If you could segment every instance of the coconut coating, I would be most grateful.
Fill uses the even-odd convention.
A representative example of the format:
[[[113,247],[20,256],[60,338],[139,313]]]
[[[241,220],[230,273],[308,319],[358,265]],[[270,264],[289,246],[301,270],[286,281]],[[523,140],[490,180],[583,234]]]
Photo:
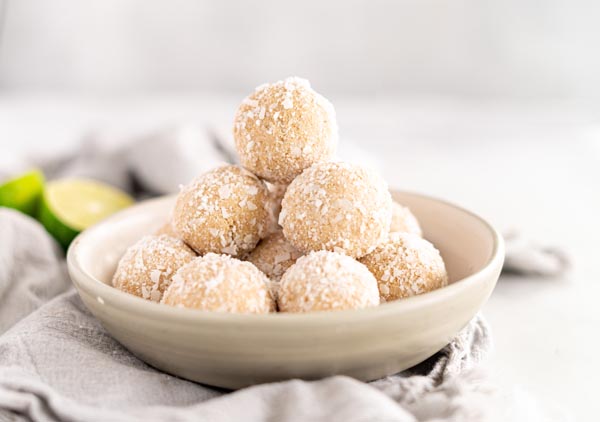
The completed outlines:
[[[165,293],[161,303],[174,306],[197,309],[206,311],[261,314],[275,311],[276,304],[269,287],[269,279],[251,263],[241,261],[230,256],[210,253],[202,257],[199,257],[179,269],[173,278],[173,282]]]
[[[286,270],[295,263],[295,261],[303,254],[299,251],[285,239],[282,232],[278,231],[263,239],[253,251],[248,255],[247,260],[252,263],[272,280],[278,282]]]
[[[360,259],[374,275],[377,279],[382,302],[390,301],[424,293],[448,285],[448,278],[444,262],[439,252],[431,243],[417,235],[409,233],[391,233],[388,240],[379,246],[371,253]]]
[[[170,220],[166,222],[155,232],[156,235],[160,235],[162,234],[177,238],[179,237],[178,233],[175,230],[173,226],[171,221]]]
[[[392,204],[392,217],[391,221],[390,232],[405,232],[415,234],[422,237],[422,230],[418,221],[409,208],[401,205],[394,201]]]
[[[300,258],[285,272],[281,280],[278,299],[279,311],[284,312],[301,312],[358,309],[379,305],[379,293],[377,287],[377,281],[364,265],[346,255],[334,252],[324,251],[316,251]]]
[[[174,275],[178,269],[194,259],[196,255],[183,241],[167,235],[153,235],[144,237],[127,249],[125,253],[119,262],[112,280],[113,286],[121,290],[139,297],[157,302],[162,298],[164,292],[171,283]]]
[[[358,165],[338,162],[316,164],[305,171],[290,184],[284,197],[279,221],[283,228],[284,235],[295,247],[304,252],[319,250],[339,251],[356,258],[371,252],[377,245],[386,239],[390,229],[392,200],[385,181],[374,173]]]
[[[173,212],[172,223],[176,231],[183,240],[201,255],[211,252],[240,256],[254,248],[260,239],[266,235],[269,218],[268,191],[266,185],[254,175],[240,166],[227,165],[205,173],[183,188],[177,198]]]
[[[287,184],[272,184],[267,182],[266,184],[269,191],[270,210],[270,214],[271,212],[268,230],[270,234],[281,230],[278,222],[281,209],[281,203],[286,190],[288,186]]]
[[[317,162],[326,161],[333,157],[337,144],[338,132],[334,109],[330,102],[313,90],[307,80],[291,76],[285,80],[259,86],[252,94],[242,101],[235,115],[233,133],[237,149],[242,165],[269,182],[278,183],[289,183],[306,168]]]

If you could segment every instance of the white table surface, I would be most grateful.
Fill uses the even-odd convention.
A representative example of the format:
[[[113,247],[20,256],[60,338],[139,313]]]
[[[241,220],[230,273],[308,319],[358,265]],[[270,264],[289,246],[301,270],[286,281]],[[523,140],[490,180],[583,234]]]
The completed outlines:
[[[595,355],[600,345],[600,247],[598,243],[600,232],[600,108],[562,103],[530,104],[491,103],[433,98],[422,99],[355,99],[331,98],[337,109],[342,139],[352,139],[377,158],[390,185],[397,188],[424,192],[456,202],[485,216],[501,229],[519,229],[538,241],[566,248],[573,257],[573,269],[568,275],[556,279],[503,277],[483,311],[494,332],[495,350],[486,365],[506,391],[515,390],[534,397],[538,406],[561,420],[597,420],[600,410],[596,382],[600,375],[600,364]],[[209,95],[167,96],[121,99],[89,99],[50,95],[4,95],[0,97],[0,164],[28,152],[54,153],[71,148],[84,134],[97,129],[116,134],[137,133],[180,123],[206,123],[218,128],[228,128],[238,98]]]

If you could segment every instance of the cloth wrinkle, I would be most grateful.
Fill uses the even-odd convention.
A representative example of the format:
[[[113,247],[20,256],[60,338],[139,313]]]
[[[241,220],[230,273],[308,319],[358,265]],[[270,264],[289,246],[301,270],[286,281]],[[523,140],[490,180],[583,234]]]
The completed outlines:
[[[141,422],[162,421],[185,422],[225,421],[330,422],[454,422],[490,420],[490,404],[496,392],[479,365],[486,357],[491,346],[491,334],[484,320],[479,314],[444,348],[424,362],[397,374],[366,384],[345,376],[335,376],[316,381],[293,380],[255,386],[232,392],[192,382],[160,372],[136,358],[110,336],[85,307],[72,286],[66,271],[64,256],[57,244],[35,220],[14,211],[0,208],[0,341],[0,421],[30,420],[48,422]],[[49,178],[71,176],[95,178],[126,190],[138,198],[177,192],[178,186],[219,163],[232,161],[230,144],[216,133],[190,127],[169,129],[135,139],[112,149],[105,148],[102,134],[91,135],[80,150],[67,155],[37,161]],[[531,243],[520,241],[507,270],[524,273],[551,274],[564,270],[546,246],[532,251],[523,246]],[[368,153],[358,150],[355,161],[369,160]],[[530,267],[519,251],[534,257],[535,265]]]
[[[460,385],[463,369],[475,366],[485,356],[489,334],[482,318],[477,316],[455,340],[425,363],[403,373],[367,384],[346,377],[338,376],[310,382],[295,380],[256,386],[230,393],[162,373],[139,360],[108,335],[97,320],[88,312],[74,289],[70,287],[56,298],[31,296],[31,289],[20,290],[17,298],[25,308],[46,302],[0,335],[0,410],[23,416],[27,420],[50,422],[93,421],[233,421],[237,420],[294,422],[303,420],[326,421],[419,421],[420,403],[436,397],[435,401],[456,400],[456,388],[446,391],[444,381],[455,377]],[[25,268],[20,258],[9,260],[0,280],[0,286],[18,286],[22,275],[42,286],[51,281],[68,285],[69,281],[63,267],[65,261],[51,248],[14,248],[4,245],[25,257],[32,253],[39,255]],[[10,223],[14,229],[28,233],[28,245],[40,245],[48,235],[42,230],[30,230],[39,224],[32,219],[12,213],[0,213],[0,226]],[[458,421],[441,405],[439,413],[434,415],[437,421]],[[484,407],[484,400],[467,405]],[[51,271],[63,276],[53,278],[47,276]],[[33,291],[48,291],[34,287]]]

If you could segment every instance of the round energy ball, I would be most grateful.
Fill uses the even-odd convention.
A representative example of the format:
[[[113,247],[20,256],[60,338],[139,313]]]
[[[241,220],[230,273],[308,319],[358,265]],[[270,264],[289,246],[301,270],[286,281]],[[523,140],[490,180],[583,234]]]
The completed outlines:
[[[112,280],[113,286],[121,290],[139,297],[157,302],[162,298],[164,292],[171,283],[174,275],[178,269],[194,259],[197,255],[182,241],[167,235],[152,235],[144,237],[128,249],[120,260]]]
[[[379,305],[379,293],[377,287],[377,281],[365,266],[346,255],[334,252],[324,251],[318,251],[299,258],[284,274],[279,287],[278,303],[280,312],[301,312],[358,309]]]
[[[390,232],[405,232],[415,234],[422,237],[422,230],[418,221],[409,208],[401,205],[394,201],[392,204],[392,217],[391,221]]]
[[[269,191],[270,211],[271,212],[269,226],[268,230],[270,234],[281,230],[278,222],[281,209],[281,203],[286,190],[288,186],[287,184],[272,184],[267,182],[266,184]]]
[[[202,257],[199,257],[179,269],[173,278],[173,282],[165,293],[161,303],[169,305],[208,311],[236,313],[249,313],[260,314],[275,311],[276,304],[269,287],[269,279],[251,263],[241,261],[230,256],[210,253]]]
[[[268,199],[269,194],[266,185],[254,175],[240,166],[226,165],[205,173],[183,188],[177,198],[173,212],[172,223],[175,230],[183,240],[201,255],[211,252],[240,256],[254,248],[260,239],[266,235],[269,220]]]
[[[290,184],[284,196],[279,222],[283,228],[284,235],[295,247],[304,252],[319,250],[339,251],[356,258],[371,252],[377,245],[386,239],[390,229],[392,200],[385,181],[374,173],[358,165],[338,162],[316,164],[306,170]]]
[[[235,115],[233,133],[237,149],[242,165],[260,177],[272,183],[289,183],[306,168],[317,162],[326,161],[333,157],[337,144],[338,132],[334,109],[330,102],[313,90],[307,80],[291,76],[285,80],[259,86],[252,94],[242,101]]]
[[[261,241],[255,249],[248,255],[247,260],[252,263],[272,280],[278,282],[286,270],[295,263],[298,258],[303,254],[299,251],[286,240],[281,230],[270,235]]]
[[[170,220],[166,222],[155,232],[156,235],[160,235],[162,234],[177,238],[180,236],[176,233],[171,221]]]
[[[444,262],[439,252],[431,243],[417,235],[408,233],[391,233],[388,240],[379,246],[371,253],[360,259],[374,275],[378,282],[381,301],[385,302],[420,294],[448,285],[448,278]]]

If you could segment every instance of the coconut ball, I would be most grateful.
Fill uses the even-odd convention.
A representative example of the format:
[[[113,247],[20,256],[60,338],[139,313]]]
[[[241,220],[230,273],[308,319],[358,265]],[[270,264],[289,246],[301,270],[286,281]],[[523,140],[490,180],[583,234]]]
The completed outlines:
[[[237,149],[242,165],[269,182],[278,183],[289,183],[305,169],[315,163],[331,159],[334,155],[338,137],[334,107],[326,99],[314,91],[307,80],[291,76],[285,80],[259,86],[250,96],[243,100],[235,115],[233,133]]]
[[[254,175],[240,166],[226,165],[205,173],[183,188],[177,198],[173,212],[172,223],[176,231],[183,240],[201,255],[211,252],[239,256],[253,249],[261,238],[267,234],[269,214],[268,205],[268,191],[266,185]]]
[[[390,228],[392,200],[385,181],[374,173],[358,165],[338,162],[316,164],[306,170],[291,183],[285,193],[279,221],[283,228],[284,235],[295,247],[304,252],[319,250],[339,251],[353,257],[360,257],[370,252],[380,243],[386,239]]]
[[[377,287],[377,281],[364,265],[346,255],[334,252],[324,251],[318,251],[299,258],[284,274],[281,280],[279,291],[278,303],[280,312],[300,312],[357,309],[379,305],[379,293]]]
[[[269,279],[251,263],[241,261],[230,256],[210,253],[202,257],[197,258],[179,269],[173,278],[173,282],[165,293],[161,303],[169,305],[208,311],[236,313],[250,313],[259,314],[273,312],[276,304],[269,287]]]
[[[179,237],[174,228],[171,221],[170,220],[166,222],[154,233],[157,235],[162,235],[162,234],[177,238]]]
[[[270,219],[269,226],[268,230],[270,234],[281,230],[278,222],[281,209],[281,203],[286,190],[289,184],[273,184],[266,182],[267,187],[269,191]]]
[[[374,275],[377,279],[382,302],[390,301],[424,293],[440,288],[448,284],[448,278],[444,262],[439,252],[431,243],[417,235],[409,233],[391,233],[388,240],[379,246],[371,253],[360,259]]]
[[[286,240],[281,231],[278,231],[263,239],[253,251],[248,255],[247,260],[252,263],[272,280],[278,282],[286,270],[295,263],[295,261],[303,254],[299,251]]]
[[[132,246],[128,248],[119,262],[112,280],[113,286],[121,290],[139,297],[157,302],[162,298],[164,292],[170,284],[175,273],[179,268],[193,260],[197,256],[183,241],[167,235],[153,235],[144,237]]]
[[[390,232],[405,232],[415,234],[422,237],[422,230],[418,221],[409,208],[401,205],[394,201],[392,204],[392,217],[391,221]]]

